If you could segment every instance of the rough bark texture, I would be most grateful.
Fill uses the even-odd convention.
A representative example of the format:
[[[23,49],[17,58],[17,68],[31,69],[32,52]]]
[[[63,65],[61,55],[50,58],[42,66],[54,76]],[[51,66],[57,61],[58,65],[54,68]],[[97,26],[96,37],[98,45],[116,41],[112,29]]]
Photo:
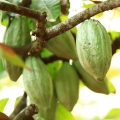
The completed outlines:
[[[44,40],[47,41],[54,37],[67,31],[74,27],[78,24],[91,17],[99,13],[109,10],[111,10],[117,7],[120,7],[120,0],[110,0],[106,1],[102,3],[96,4],[96,5],[81,12],[72,17],[67,20],[56,25],[50,28],[47,28],[45,33],[45,37]],[[40,18],[41,13],[37,11],[33,10],[23,7],[12,4],[7,3],[3,2],[0,2],[0,9],[6,11],[16,13],[22,15],[39,20]],[[21,53],[21,49],[22,49],[23,53],[22,51],[23,54],[28,54],[30,51],[32,47],[33,46],[37,46],[37,42],[39,41],[35,41],[33,42],[28,45],[21,48],[19,47],[20,48],[12,48],[19,54]],[[42,47],[41,50],[43,49]]]

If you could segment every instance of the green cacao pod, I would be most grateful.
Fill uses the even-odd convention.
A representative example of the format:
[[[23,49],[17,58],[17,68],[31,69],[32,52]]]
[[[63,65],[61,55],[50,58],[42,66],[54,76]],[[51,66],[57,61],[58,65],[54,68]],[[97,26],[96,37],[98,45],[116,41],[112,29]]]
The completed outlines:
[[[50,108],[46,109],[39,108],[39,111],[37,117],[41,117],[45,119],[46,120],[56,120],[57,107],[58,105],[57,98],[54,92],[52,99]]]
[[[29,26],[28,25],[26,18],[25,18],[18,16],[14,18],[10,25],[6,30],[3,40],[3,43],[7,44],[5,45],[14,46],[23,46],[29,43],[31,39]],[[10,79],[14,81],[16,81],[22,73],[22,70],[24,70],[20,67],[16,66],[5,60],[3,60],[4,64],[4,66],[9,75]],[[21,56],[22,58],[24,57],[22,56]]]
[[[45,65],[40,58],[35,57],[31,56],[30,56],[26,58],[25,63],[27,67],[28,65],[28,67],[33,69],[33,71],[30,71],[26,69],[23,70],[23,81],[25,88],[26,91],[30,98],[35,104],[44,109],[46,109],[50,107],[52,97],[53,93],[53,89],[52,80],[50,75]]]
[[[71,32],[69,31],[68,31],[64,33],[51,39],[47,42],[46,48],[54,54],[59,57],[67,59],[71,59],[76,60],[77,58],[78,60],[77,55],[75,44],[75,41]],[[54,24],[50,23],[49,22],[48,26],[52,26]],[[60,22],[59,19],[56,23],[56,24]]]
[[[82,22],[78,29],[77,33],[76,42],[77,51],[79,60],[82,66],[85,70],[86,71],[97,80],[102,81],[104,78],[110,66],[112,54],[111,45],[111,41],[109,35],[104,27],[99,21],[91,19],[88,20],[83,22]]]
[[[67,110],[71,111],[76,103],[78,99],[79,87],[79,79],[77,74],[73,67],[74,66],[72,66],[67,62],[63,63],[63,64],[58,73],[55,80],[55,87],[57,96],[59,101]]]
[[[91,90],[98,93],[109,94],[110,93],[108,88],[107,81],[105,78],[104,81],[98,81],[94,78],[88,73],[84,70],[79,62],[79,60],[75,61],[74,60],[73,65],[74,67],[81,76],[82,77],[81,81]]]

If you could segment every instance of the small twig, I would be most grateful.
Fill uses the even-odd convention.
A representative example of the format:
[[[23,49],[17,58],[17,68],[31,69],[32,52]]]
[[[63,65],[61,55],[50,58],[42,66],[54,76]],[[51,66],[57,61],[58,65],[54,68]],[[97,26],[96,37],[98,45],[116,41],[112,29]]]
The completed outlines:
[[[30,120],[30,117],[31,119],[33,115],[38,113],[38,107],[34,104],[30,104],[30,105],[22,110],[13,120]]]
[[[9,117],[11,118],[9,119],[13,119],[19,112],[25,108],[27,103],[26,104],[27,100],[26,102],[27,95],[25,91],[22,97],[18,103],[14,110]]]

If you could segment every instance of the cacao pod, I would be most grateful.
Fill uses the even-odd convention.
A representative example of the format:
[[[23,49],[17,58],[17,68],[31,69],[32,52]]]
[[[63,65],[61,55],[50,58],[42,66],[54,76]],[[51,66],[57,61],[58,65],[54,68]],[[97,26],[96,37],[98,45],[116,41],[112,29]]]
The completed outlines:
[[[74,67],[81,76],[82,76],[81,81],[91,90],[98,93],[109,94],[110,93],[108,87],[107,83],[107,79],[104,79],[104,81],[98,81],[95,79],[88,73],[84,70],[78,60],[76,61],[74,61],[73,64]]]
[[[25,88],[26,91],[31,100],[37,105],[42,108],[45,109],[49,108],[50,106],[53,93],[53,89],[52,80],[50,75],[49,72],[48,72],[46,67],[40,58],[35,57],[31,56],[28,56],[25,61],[26,66],[28,66],[28,67],[33,69],[33,71],[30,71],[26,69],[23,69],[23,81]]]
[[[50,108],[46,109],[39,108],[39,111],[37,116],[40,117],[44,118],[46,120],[57,120],[55,119],[56,117],[57,108],[58,104],[57,102],[57,98],[54,92],[52,99]]]
[[[85,70],[86,71],[97,80],[102,81],[104,78],[110,66],[112,54],[111,45],[111,40],[109,36],[109,35],[104,27],[99,21],[91,19],[88,20],[83,22],[82,22],[78,29],[77,33],[76,42],[77,51],[79,60],[82,66]]]
[[[23,46],[29,43],[31,39],[29,26],[28,25],[26,18],[25,18],[18,16],[14,18],[10,25],[6,30],[3,40],[3,43],[7,44],[5,45],[14,46]],[[14,81],[16,81],[22,73],[22,70],[24,70],[20,67],[14,65],[7,61],[3,59],[4,66],[9,75],[10,79]],[[22,58],[24,57],[22,56],[21,56]]]
[[[77,74],[73,67],[74,66],[72,66],[67,62],[63,63],[63,64],[58,73],[55,80],[55,87],[57,96],[59,101],[64,107],[70,111],[72,110],[78,99],[79,87],[79,79]]]
[[[54,54],[59,57],[67,59],[71,59],[76,60],[77,58],[76,48],[75,45],[75,41],[71,32],[69,31],[68,31],[64,33],[51,39],[47,42],[46,48]],[[50,23],[49,24],[48,26],[52,26],[54,24]],[[59,19],[56,23],[56,24],[60,22]]]

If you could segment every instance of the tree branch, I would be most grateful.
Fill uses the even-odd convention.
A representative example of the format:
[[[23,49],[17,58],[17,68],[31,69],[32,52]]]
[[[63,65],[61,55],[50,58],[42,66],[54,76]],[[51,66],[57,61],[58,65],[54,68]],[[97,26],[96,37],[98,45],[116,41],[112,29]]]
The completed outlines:
[[[103,2],[104,3],[96,4],[96,5],[81,12],[70,18],[64,22],[58,24],[52,27],[47,29],[46,32],[46,39],[48,40],[52,38],[69,30],[74,27],[78,24],[91,17],[99,13],[109,10],[111,10],[117,7],[120,7],[120,0],[110,0]],[[13,4],[8,3],[4,2],[0,2],[0,9],[6,11],[15,13],[25,16],[38,20],[39,20],[40,16],[39,18],[40,12],[38,12],[38,11],[27,8]]]
[[[11,120],[22,110],[27,106],[27,104],[26,106],[27,102],[26,98],[27,100],[27,95],[25,91],[22,97],[18,103],[14,110],[9,117],[10,117]]]
[[[19,112],[13,120],[31,120],[33,115],[38,113],[38,108],[35,104],[31,104],[25,108],[24,108],[20,113]]]
[[[46,32],[46,39],[48,40],[54,37],[67,31],[74,27],[85,20],[88,19],[93,16],[97,14],[108,10],[112,10],[113,8],[120,7],[120,0],[110,0],[103,2],[104,3],[96,4],[96,5],[81,12],[75,15],[67,20],[52,27],[47,29]]]
[[[81,12],[70,18],[69,19],[54,26],[46,29],[45,36],[45,41],[47,41],[52,38],[69,30],[74,27],[78,24],[91,17],[99,13],[109,10],[111,10],[117,7],[120,7],[120,0],[109,0],[102,3],[98,4],[96,4],[96,5]],[[22,15],[33,18],[37,20],[39,20],[40,16],[40,13],[37,11],[33,10],[23,7],[12,4],[7,3],[3,2],[0,2],[0,9],[3,10],[10,12],[12,12]],[[27,49],[26,50],[26,46],[22,47],[22,50],[24,54],[28,54],[29,50],[30,52],[31,47],[37,44],[37,41],[35,41],[31,43],[29,44],[31,45],[27,45]],[[16,52],[19,54],[19,51],[21,50],[20,46],[19,48],[18,46],[19,50],[15,47],[16,48],[12,47],[15,51]],[[41,50],[43,49],[42,47]]]
[[[13,4],[5,2],[0,2],[0,9],[4,11],[15,13],[23,16],[29,17],[34,19],[39,20],[40,16],[40,12],[35,10],[30,9],[25,7]]]

